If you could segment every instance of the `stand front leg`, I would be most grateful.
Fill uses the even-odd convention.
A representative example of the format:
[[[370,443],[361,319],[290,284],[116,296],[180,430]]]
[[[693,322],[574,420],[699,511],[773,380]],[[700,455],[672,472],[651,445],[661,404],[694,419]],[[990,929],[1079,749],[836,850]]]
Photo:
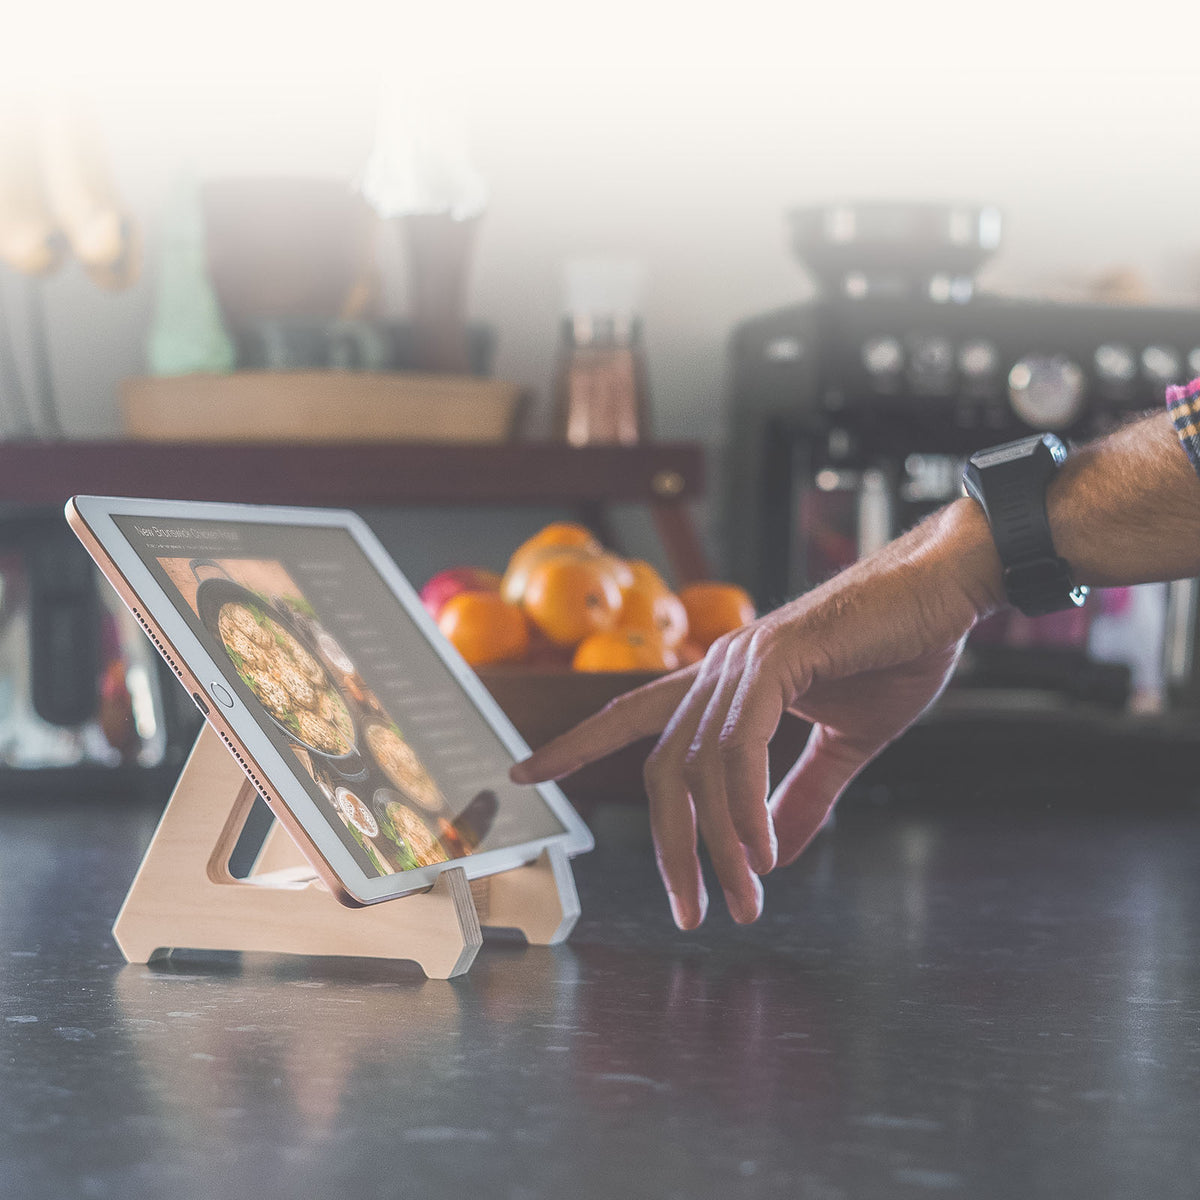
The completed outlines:
[[[536,862],[480,880],[476,898],[483,926],[518,929],[531,945],[553,945],[561,943],[569,936],[580,915],[580,905],[569,860],[560,847],[552,847],[543,851]]]

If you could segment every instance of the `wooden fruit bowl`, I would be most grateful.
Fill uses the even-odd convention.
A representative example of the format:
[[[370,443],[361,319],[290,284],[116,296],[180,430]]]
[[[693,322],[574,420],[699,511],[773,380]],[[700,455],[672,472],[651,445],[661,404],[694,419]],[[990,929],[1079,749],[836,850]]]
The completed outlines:
[[[654,672],[581,672],[513,666],[481,668],[478,675],[525,740],[534,750],[601,709],[607,702],[657,677]],[[560,783],[565,793],[577,807],[586,808],[602,802],[645,803],[646,797],[642,780],[643,764],[656,739],[650,736],[583,768]],[[787,714],[770,746],[772,780],[778,780],[798,755],[807,737],[809,725]]]

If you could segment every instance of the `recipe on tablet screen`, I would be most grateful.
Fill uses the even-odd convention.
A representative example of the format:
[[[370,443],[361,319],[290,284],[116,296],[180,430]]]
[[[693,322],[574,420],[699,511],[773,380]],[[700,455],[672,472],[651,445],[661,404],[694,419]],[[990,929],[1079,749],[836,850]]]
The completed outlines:
[[[510,783],[511,755],[348,532],[337,527],[287,526],[217,521],[158,521],[117,515],[113,520],[210,654],[267,737],[300,765],[298,777],[365,874],[381,876],[561,834],[566,830],[535,789]]]

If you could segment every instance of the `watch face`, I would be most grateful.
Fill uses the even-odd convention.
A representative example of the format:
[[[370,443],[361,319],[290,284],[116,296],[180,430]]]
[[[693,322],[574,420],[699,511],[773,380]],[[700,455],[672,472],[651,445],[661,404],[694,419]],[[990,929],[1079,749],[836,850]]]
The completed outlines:
[[[970,463],[981,471],[1020,459],[1032,458],[1040,446],[1045,446],[1053,462],[1060,464],[1065,458],[1066,450],[1060,439],[1051,434],[1031,436],[980,451],[971,456]]]
[[[1083,411],[1085,403],[1085,375],[1078,365],[1063,355],[1029,355],[1015,364],[1009,373],[1009,400],[1014,413],[1024,422],[1035,429],[1054,430],[1066,428],[1077,420]]]

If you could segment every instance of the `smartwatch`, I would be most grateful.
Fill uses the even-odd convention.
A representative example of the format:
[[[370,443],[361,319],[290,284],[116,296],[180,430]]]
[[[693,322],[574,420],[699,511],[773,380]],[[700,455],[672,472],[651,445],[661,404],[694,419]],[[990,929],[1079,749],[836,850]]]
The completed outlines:
[[[1061,439],[1048,432],[980,451],[969,458],[962,477],[966,493],[980,503],[987,518],[1003,570],[1003,581],[1008,601],[1024,615],[1037,616],[1082,605],[1089,589],[1074,585],[1069,564],[1056,553],[1048,521],[1045,498],[1047,484],[1067,457],[1067,449]]]

